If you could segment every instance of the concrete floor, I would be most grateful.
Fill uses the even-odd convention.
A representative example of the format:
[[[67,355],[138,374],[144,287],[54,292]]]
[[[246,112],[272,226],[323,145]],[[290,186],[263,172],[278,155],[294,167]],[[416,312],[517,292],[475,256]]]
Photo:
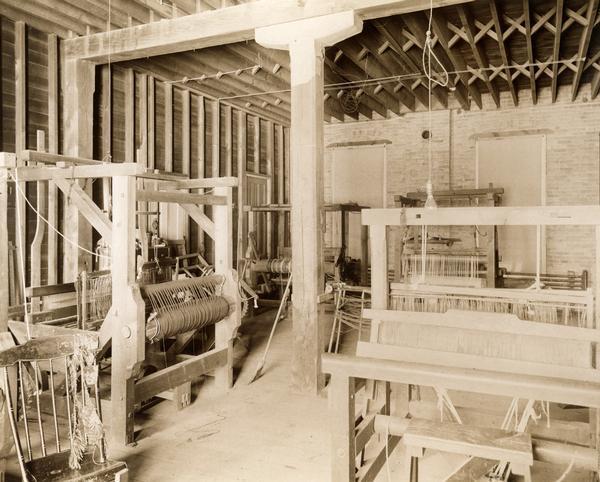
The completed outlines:
[[[243,327],[247,332],[252,331],[251,349],[233,388],[226,396],[217,392],[210,377],[199,387],[198,396],[189,407],[177,413],[172,402],[162,402],[136,418],[141,426],[136,447],[113,451],[113,457],[126,460],[130,468],[132,479],[139,482],[170,481],[323,481],[329,480],[329,440],[326,398],[291,393],[290,381],[291,361],[291,322],[288,318],[281,322],[276,333],[262,377],[252,384],[248,384],[262,355],[274,315],[271,310]]]
[[[232,481],[325,482],[330,480],[330,457],[327,401],[325,396],[312,396],[294,393],[291,388],[291,321],[288,317],[281,322],[276,333],[262,377],[252,384],[248,384],[262,355],[275,312],[269,311],[253,319],[242,327],[245,333],[253,333],[249,352],[232,390],[228,394],[218,393],[210,377],[194,387],[195,397],[189,407],[177,412],[172,402],[164,401],[136,416],[137,446],[110,450],[112,458],[126,461],[130,470],[130,479],[137,482],[180,481],[202,481],[227,482]],[[420,482],[438,482],[443,480],[461,464],[465,457],[432,452],[428,452],[420,466]],[[401,467],[402,453],[401,445],[390,455],[389,472],[385,466],[376,480],[380,482],[398,481]],[[566,467],[535,465],[534,480],[546,482],[557,481]],[[572,470],[561,482],[589,480],[586,475]],[[350,336],[344,338],[343,351],[351,351],[355,341]],[[17,473],[15,463],[11,471]]]

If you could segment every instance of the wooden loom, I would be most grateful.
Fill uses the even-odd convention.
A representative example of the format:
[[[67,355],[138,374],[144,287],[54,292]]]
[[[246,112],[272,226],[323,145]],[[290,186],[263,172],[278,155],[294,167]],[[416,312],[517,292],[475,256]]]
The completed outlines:
[[[233,339],[242,319],[237,274],[232,268],[232,189],[237,183],[236,178],[222,178],[183,180],[178,177],[149,173],[140,165],[132,163],[104,164],[97,161],[25,151],[23,158],[35,163],[55,164],[55,167],[15,167],[15,155],[0,153],[2,187],[0,191],[6,195],[9,178],[42,184],[52,180],[67,193],[79,212],[115,249],[110,250],[112,268],[110,276],[113,305],[98,330],[92,333],[99,339],[100,354],[106,354],[111,348],[111,415],[110,438],[117,446],[134,442],[134,415],[136,406],[158,394],[168,398],[170,389],[189,402],[189,386],[191,381],[202,375],[214,372],[216,384],[224,390],[232,386]],[[136,203],[177,203],[214,242],[215,274],[207,277],[143,286],[136,284]],[[103,177],[112,183],[113,211],[112,220],[100,210],[77,180]],[[27,327],[20,321],[9,321],[10,329],[20,343],[25,341],[29,329],[33,338],[59,334],[77,333],[81,330],[36,324]],[[182,351],[192,340],[196,331],[207,324],[215,324],[215,348],[198,355],[183,355]],[[148,341],[172,337],[172,343],[162,351]],[[211,205],[214,214],[211,221],[198,205]],[[189,190],[211,188],[215,194],[195,194]],[[144,368],[149,365],[156,369],[154,373],[144,376]],[[5,207],[0,214],[5,225],[7,215]],[[155,189],[147,189],[143,184],[149,180]],[[147,310],[146,298],[153,309]],[[6,264],[0,267],[6,273]],[[153,311],[149,320],[147,311]]]
[[[426,246],[428,255],[426,258],[425,275],[434,284],[442,280],[447,285],[495,287],[497,272],[497,234],[494,226],[483,226],[475,230],[476,243],[470,248],[457,248],[452,245],[463,240],[452,238],[430,239]],[[421,252],[421,234],[416,233],[416,229],[406,226],[401,229],[397,241],[397,247],[394,262],[395,280],[408,282],[410,278],[420,277],[423,272]],[[492,207],[500,205],[504,189],[495,187],[490,184],[489,188],[436,191],[433,194],[439,207],[452,207],[463,206]],[[398,195],[394,196],[395,206],[400,207],[423,207],[426,200],[426,192],[409,192],[406,196]],[[402,239],[412,231],[412,242]]]
[[[509,468],[528,477],[534,459],[600,473],[600,424],[598,414],[600,407],[600,325],[598,321],[600,285],[596,280],[593,293],[543,290],[499,290],[454,288],[430,286],[415,295],[418,311],[428,311],[427,295],[433,297],[434,313],[394,310],[395,297],[409,292],[406,286],[394,285],[389,289],[387,252],[388,226],[457,225],[586,225],[595,227],[596,268],[594,280],[600,279],[600,206],[575,206],[571,207],[396,209],[363,211],[363,223],[370,226],[372,266],[372,309],[364,312],[365,317],[372,319],[370,341],[359,343],[356,357],[323,354],[323,372],[331,374],[329,393],[332,410],[332,480],[373,480],[386,461],[386,454],[400,442],[408,446],[408,457],[403,467],[417,481],[417,461],[425,448],[436,448],[474,457],[467,464],[469,470],[459,471],[452,480],[459,480],[483,458],[494,459],[497,470]],[[497,447],[498,433],[460,424],[461,418],[448,392],[493,396],[495,407],[503,400],[518,397],[526,400],[525,413],[515,428],[519,432],[530,430],[518,454],[508,455]],[[415,400],[409,399],[408,409],[414,421],[404,418],[405,413],[391,413],[390,383],[432,386],[452,420],[433,426],[420,422],[419,417],[432,417],[432,412],[415,410]],[[539,400],[589,408],[588,434],[583,441],[592,441],[589,449],[569,442],[567,430],[574,422],[554,421],[551,428],[527,425]],[[370,400],[364,410],[355,410],[356,379],[381,380],[378,392],[366,391]],[[452,301],[439,299],[465,296],[463,309],[456,311]],[[463,310],[477,308],[477,303],[491,308],[492,314]],[[557,316],[543,318],[548,310],[556,310]],[[523,305],[531,305],[531,310],[511,309]],[[584,323],[578,323],[579,313],[585,313]],[[516,459],[520,454],[519,465],[505,464]],[[511,305],[509,310],[497,309],[497,305]],[[503,438],[515,433],[505,431]]]
[[[268,242],[264,241],[271,239],[268,214],[276,213],[283,214],[288,213],[291,209],[289,204],[271,204],[256,206],[248,205],[244,206],[244,211],[247,215],[247,224],[250,237],[249,248],[254,250],[254,259],[247,273],[250,278],[251,273],[264,275],[262,279],[267,279],[269,275],[279,275],[291,273],[291,258],[287,255],[290,250],[282,245],[278,247],[278,257],[268,257],[273,251]],[[343,203],[339,204],[327,204],[322,207],[325,215],[329,214],[333,216],[333,221],[339,224],[339,246],[323,246],[323,263],[326,280],[335,282],[348,281],[344,268],[347,249],[349,244],[350,227],[349,214],[359,212],[365,207],[352,203]],[[368,276],[368,235],[366,227],[362,226],[360,234],[361,250],[360,272],[355,274],[361,284],[366,284]],[[266,252],[260,252],[260,247],[266,245]],[[258,290],[256,281],[251,283]],[[267,258],[261,257],[266,254]],[[281,284],[285,284],[284,280]]]

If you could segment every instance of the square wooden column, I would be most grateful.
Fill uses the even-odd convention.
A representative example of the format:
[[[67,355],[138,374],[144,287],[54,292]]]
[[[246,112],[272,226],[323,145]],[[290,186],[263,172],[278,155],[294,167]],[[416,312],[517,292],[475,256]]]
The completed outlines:
[[[320,335],[318,297],[324,286],[322,255],[322,229],[321,210],[323,202],[323,154],[324,150],[323,129],[324,116],[323,111],[323,48],[362,31],[362,22],[353,11],[277,25],[256,30],[256,41],[265,47],[289,50],[291,74],[291,143],[290,147],[291,167],[291,220],[293,295],[293,343],[292,382],[296,390],[315,393],[323,386],[324,379],[321,373],[320,360],[323,345]]]
[[[63,117],[64,133],[64,155],[93,159],[93,98],[95,87],[95,65],[89,62],[78,60],[67,60],[64,64],[64,81],[63,85],[64,113]],[[66,237],[89,250],[93,250],[92,243],[92,229],[70,201],[66,198],[64,214],[64,233]],[[92,256],[65,242],[64,247],[63,270],[63,282],[74,281],[82,269],[92,270]],[[85,183],[80,182],[81,186],[85,188],[86,192],[91,193],[91,182]]]

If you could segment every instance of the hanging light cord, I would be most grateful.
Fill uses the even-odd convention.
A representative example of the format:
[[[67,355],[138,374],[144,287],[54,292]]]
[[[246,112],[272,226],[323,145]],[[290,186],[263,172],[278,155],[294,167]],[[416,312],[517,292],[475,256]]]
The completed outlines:
[[[435,84],[445,88],[449,83],[449,74],[433,50],[431,28],[432,30],[433,6],[433,0],[430,0],[430,7],[428,27],[424,44],[422,58],[422,66],[428,81],[428,134],[427,138],[428,146],[428,179],[426,184],[427,198],[425,205],[428,209],[437,207],[433,194],[433,183],[432,185],[433,169],[432,140],[432,91]],[[432,58],[441,69],[442,73],[439,80],[433,76],[432,63]]]

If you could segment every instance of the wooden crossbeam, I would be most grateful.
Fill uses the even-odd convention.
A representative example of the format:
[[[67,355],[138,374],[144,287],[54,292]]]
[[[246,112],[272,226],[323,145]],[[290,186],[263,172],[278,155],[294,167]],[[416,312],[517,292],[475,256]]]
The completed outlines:
[[[219,350],[213,350],[186,360],[142,378],[135,383],[135,402],[139,403],[152,397],[163,391],[174,388],[184,383],[192,381],[196,378],[212,371],[217,368],[226,364],[228,357],[228,348],[224,348]]]
[[[555,62],[552,66],[552,70],[553,74],[551,87],[552,91],[552,102],[556,101],[558,90],[558,78],[559,72],[558,70],[559,66],[557,62],[560,58],[560,51],[563,17],[564,0],[557,0],[555,19],[555,29],[553,49],[553,61]]]
[[[196,205],[192,204],[181,204],[181,206],[192,219],[198,224],[199,228],[207,234],[211,239],[215,240],[215,226],[214,222],[207,217],[204,213],[202,209]]]
[[[112,234],[112,223],[103,211],[96,205],[92,199],[77,182],[71,182],[65,179],[55,179],[55,184],[72,203],[76,206],[79,211],[98,232],[106,240],[111,240]]]
[[[117,176],[136,176],[143,173],[144,169],[141,165],[133,163],[115,163],[113,164],[83,165],[79,166],[67,167],[39,168],[40,167],[21,167],[15,169],[15,174],[19,181],[34,181],[66,179],[103,178]]]
[[[478,66],[480,70],[480,74],[487,87],[489,92],[493,99],[497,107],[500,107],[500,97],[498,88],[490,79],[487,69],[489,68],[489,62],[484,50],[475,42],[475,27],[474,20],[467,6],[460,5],[457,6],[458,12],[466,34],[467,40],[471,48]]]
[[[587,57],[592,33],[594,26],[594,21],[598,13],[598,9],[600,0],[590,0],[587,6],[586,24],[583,29],[580,40],[578,51],[577,67],[572,85],[572,93],[571,98],[573,102],[576,99],[578,92],[583,71],[585,67],[585,58]]]
[[[193,194],[181,192],[172,192],[148,190],[145,189],[141,190],[137,190],[136,196],[138,201],[171,203],[186,204],[217,205],[227,205],[227,198],[223,196],[211,195]]]
[[[513,82],[509,67],[511,64],[506,46],[504,42],[502,26],[498,6],[495,0],[489,0],[490,11],[494,22],[494,27],[496,32],[498,44],[505,71],[506,78],[513,101],[514,105],[518,107],[518,98],[516,89]]]
[[[367,209],[362,211],[362,225],[383,225],[396,226],[412,225],[416,226],[429,225],[443,226],[460,225],[511,225],[524,226],[547,225],[597,225],[600,221],[600,206],[589,205],[591,206],[556,206],[524,207],[488,207],[466,208],[440,208],[432,210],[423,208],[403,209]]]
[[[467,70],[467,66],[461,53],[453,50],[450,45],[451,34],[448,28],[445,18],[434,12],[431,20],[432,22],[433,30],[436,34],[440,43],[447,54],[455,70],[459,72],[459,76],[462,82],[466,87],[472,98],[480,109],[482,108],[482,103],[481,94],[476,86],[468,82],[469,76],[465,71]]]

